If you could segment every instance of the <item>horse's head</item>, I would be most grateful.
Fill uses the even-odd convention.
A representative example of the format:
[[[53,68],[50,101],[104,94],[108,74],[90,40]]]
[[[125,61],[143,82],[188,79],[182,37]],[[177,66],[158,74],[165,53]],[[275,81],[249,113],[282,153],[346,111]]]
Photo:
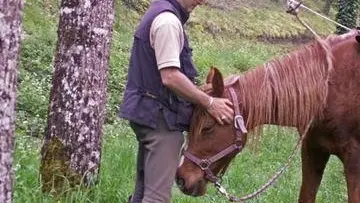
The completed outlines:
[[[186,194],[194,196],[200,196],[205,194],[206,190],[206,185],[208,181],[215,183],[219,181],[219,177],[224,173],[231,160],[242,148],[246,141],[246,130],[244,126],[243,120],[240,114],[238,98],[234,88],[238,78],[233,77],[224,82],[222,75],[216,68],[212,68],[207,78],[207,84],[201,87],[205,92],[212,96],[217,97],[229,98],[234,103],[234,124],[224,125],[219,125],[214,118],[207,113],[206,110],[198,106],[194,111],[188,137],[188,144],[181,163],[178,169],[176,177],[176,181],[180,189]]]

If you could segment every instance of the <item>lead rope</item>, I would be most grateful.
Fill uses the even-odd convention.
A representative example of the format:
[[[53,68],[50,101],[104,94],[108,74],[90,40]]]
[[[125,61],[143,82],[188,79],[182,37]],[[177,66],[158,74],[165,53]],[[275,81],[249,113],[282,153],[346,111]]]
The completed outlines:
[[[314,35],[316,40],[318,41],[320,45],[324,50],[325,51],[328,68],[328,76],[327,74],[326,84],[328,84],[329,80],[330,74],[333,70],[333,66],[332,59],[333,57],[328,44],[322,39],[321,38],[311,27],[299,18],[298,14],[300,10],[300,8],[302,8],[306,9],[315,14],[329,21],[334,23],[339,26],[349,31],[351,31],[351,29],[326,17],[322,15],[303,5],[302,2],[298,2],[294,0],[289,0],[287,1],[288,9],[286,12],[295,16],[300,23]],[[327,96],[328,93],[326,91],[325,101],[324,99],[323,104],[325,104]]]

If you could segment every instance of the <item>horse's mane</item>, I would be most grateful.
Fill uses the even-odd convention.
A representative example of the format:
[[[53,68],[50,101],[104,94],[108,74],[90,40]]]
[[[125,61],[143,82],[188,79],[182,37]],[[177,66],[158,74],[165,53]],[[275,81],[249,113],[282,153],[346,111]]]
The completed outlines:
[[[224,87],[233,86],[238,79],[238,91],[241,110],[246,119],[246,126],[250,132],[256,128],[253,139],[257,144],[263,124],[273,124],[296,127],[302,133],[310,123],[313,118],[321,118],[326,102],[328,91],[328,80],[333,70],[332,61],[332,48],[348,40],[354,40],[355,35],[359,33],[356,29],[346,34],[340,35],[331,35],[324,39],[318,39],[313,43],[292,52],[278,59],[272,60],[239,76],[230,75],[224,79]],[[205,84],[200,87],[204,92],[211,93],[212,89],[212,84]]]
[[[241,106],[248,119],[246,121],[248,129],[252,129],[263,124],[273,124],[297,127],[302,132],[313,118],[320,117],[325,104],[328,92],[328,83],[329,75],[332,71],[332,56],[331,47],[354,36],[354,32],[349,34],[338,36],[331,36],[323,40],[318,40],[311,44],[293,52],[279,59],[275,59],[243,75],[239,80]]]
[[[326,40],[331,46],[337,44],[337,43],[345,41],[352,38],[353,39],[355,35],[359,35],[360,33],[360,31],[355,29],[354,29],[349,32],[341,35],[333,35],[335,34],[329,35],[326,39]]]

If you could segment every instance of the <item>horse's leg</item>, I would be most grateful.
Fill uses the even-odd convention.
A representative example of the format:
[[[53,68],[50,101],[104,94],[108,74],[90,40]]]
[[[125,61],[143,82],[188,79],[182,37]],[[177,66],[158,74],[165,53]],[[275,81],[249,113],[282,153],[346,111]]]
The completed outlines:
[[[341,154],[344,165],[346,179],[347,183],[348,195],[348,202],[351,203],[359,203],[360,201],[360,148],[360,144],[356,143],[355,146],[348,146],[346,151]]]
[[[303,142],[302,149],[301,154],[302,152],[302,184],[299,198],[298,203],[314,203],[316,198],[316,194],[321,181],[324,170],[327,162],[328,162],[330,154],[322,150],[316,141],[315,136],[310,132],[304,140]]]

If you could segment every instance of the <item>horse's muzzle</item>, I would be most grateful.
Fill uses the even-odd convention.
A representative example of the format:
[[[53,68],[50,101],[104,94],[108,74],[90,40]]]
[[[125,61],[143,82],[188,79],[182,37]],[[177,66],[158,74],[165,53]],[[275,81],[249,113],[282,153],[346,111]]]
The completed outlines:
[[[175,179],[176,183],[181,191],[185,194],[190,196],[194,196],[195,197],[204,195],[206,191],[206,181],[204,180],[200,180],[195,183],[195,184],[188,186],[187,187],[186,182],[184,179],[177,175]]]

